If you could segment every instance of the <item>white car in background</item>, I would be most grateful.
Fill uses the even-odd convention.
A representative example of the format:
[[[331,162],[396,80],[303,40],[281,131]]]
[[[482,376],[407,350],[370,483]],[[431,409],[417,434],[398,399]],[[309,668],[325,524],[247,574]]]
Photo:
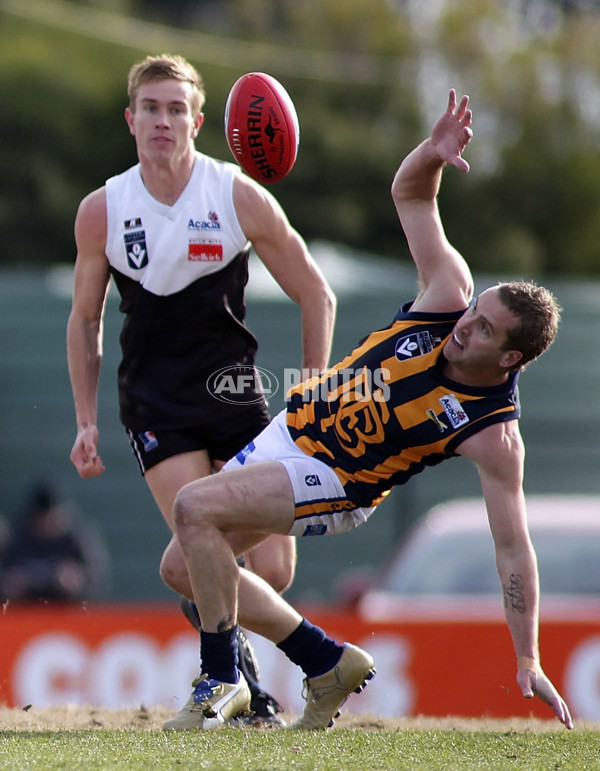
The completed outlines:
[[[493,543],[483,498],[464,498],[438,504],[421,518],[403,540],[378,579],[363,593],[358,602],[359,616],[370,621],[410,620],[427,618],[461,620],[495,618],[504,614],[500,585],[495,566]],[[528,523],[538,559],[541,590],[540,613],[547,620],[565,618],[587,620],[600,618],[600,495],[532,495],[527,497]]]

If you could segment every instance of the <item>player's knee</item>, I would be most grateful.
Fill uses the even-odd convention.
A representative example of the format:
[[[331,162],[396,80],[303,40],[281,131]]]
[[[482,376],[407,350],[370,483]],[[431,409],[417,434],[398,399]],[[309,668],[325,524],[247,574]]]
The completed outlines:
[[[277,537],[273,536],[246,553],[246,567],[259,576],[273,587],[277,592],[282,593],[292,584],[295,575],[296,561],[296,549],[294,539]]]
[[[274,571],[271,575],[266,578],[268,582],[277,592],[281,594],[287,590],[293,581],[293,572],[278,571]]]
[[[279,593],[283,593],[293,582],[295,571],[295,563],[287,561],[276,562],[278,561],[269,562],[264,561],[256,566],[252,566],[253,570]]]
[[[178,533],[201,524],[201,500],[194,490],[192,485],[185,485],[177,494],[173,506],[173,517],[175,528]]]
[[[171,549],[167,548],[162,557],[159,568],[159,574],[163,582],[172,589],[179,593],[183,594],[185,588],[189,582],[187,574],[187,569],[183,560],[178,558]]]

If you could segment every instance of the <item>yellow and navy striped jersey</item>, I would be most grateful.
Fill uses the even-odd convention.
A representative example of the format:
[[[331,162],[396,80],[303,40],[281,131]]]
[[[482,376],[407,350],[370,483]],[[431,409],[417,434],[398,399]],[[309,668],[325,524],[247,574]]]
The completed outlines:
[[[410,311],[411,302],[401,308],[390,325],[367,336],[350,355],[318,377],[307,380],[291,389],[288,395],[286,423],[293,441],[305,452],[332,467],[340,479],[348,498],[358,506],[375,506],[395,485],[402,484],[425,468],[455,456],[457,446],[470,436],[492,424],[520,418],[520,410],[517,385],[518,373],[512,373],[506,383],[490,387],[467,386],[450,380],[443,374],[443,346],[464,311],[449,313],[427,313]]]

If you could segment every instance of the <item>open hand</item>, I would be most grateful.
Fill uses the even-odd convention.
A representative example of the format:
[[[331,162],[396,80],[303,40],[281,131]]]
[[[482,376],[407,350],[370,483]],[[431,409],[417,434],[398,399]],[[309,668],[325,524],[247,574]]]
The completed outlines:
[[[564,700],[560,695],[553,684],[538,664],[535,669],[526,668],[520,669],[517,674],[517,681],[521,689],[524,698],[529,699],[535,696],[549,706],[554,712],[559,720],[569,729],[573,729],[573,723],[568,706]]]
[[[469,165],[462,157],[462,153],[474,134],[471,128],[472,112],[468,108],[469,96],[463,96],[457,108],[456,105],[456,91],[452,88],[449,93],[448,108],[435,124],[431,133],[431,142],[442,160],[454,166],[464,173],[469,171]]]

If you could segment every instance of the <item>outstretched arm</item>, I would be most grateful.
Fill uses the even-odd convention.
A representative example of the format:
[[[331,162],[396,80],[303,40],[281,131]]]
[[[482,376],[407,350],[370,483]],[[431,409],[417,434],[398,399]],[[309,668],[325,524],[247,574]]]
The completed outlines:
[[[309,252],[304,240],[292,226],[280,205],[268,191],[241,173],[234,182],[234,202],[242,230],[251,242],[257,254],[286,294],[299,305],[301,312],[303,360],[304,377],[314,374],[313,370],[323,371],[328,365],[333,333],[336,305],[335,297],[327,282]]]
[[[423,142],[405,158],[397,172],[392,185],[392,196],[418,272],[420,292],[413,309],[427,311],[449,311],[464,309],[470,301],[473,291],[473,281],[468,265],[460,254],[448,241],[441,221],[437,200],[444,166],[449,163],[465,173],[470,167],[461,156],[473,133],[471,128],[472,114],[468,106],[468,96],[463,96],[457,107],[455,90],[451,90],[446,111],[436,122],[428,139]]]
[[[574,727],[568,706],[541,667],[538,642],[539,626],[539,580],[536,555],[528,533],[525,498],[522,487],[524,449],[517,422],[511,421],[489,427],[465,441],[459,448],[459,453],[473,460],[478,468],[496,553],[496,564],[502,588],[506,618],[512,637],[517,660],[517,681],[525,698],[537,697],[551,708],[562,723],[569,729]]]

